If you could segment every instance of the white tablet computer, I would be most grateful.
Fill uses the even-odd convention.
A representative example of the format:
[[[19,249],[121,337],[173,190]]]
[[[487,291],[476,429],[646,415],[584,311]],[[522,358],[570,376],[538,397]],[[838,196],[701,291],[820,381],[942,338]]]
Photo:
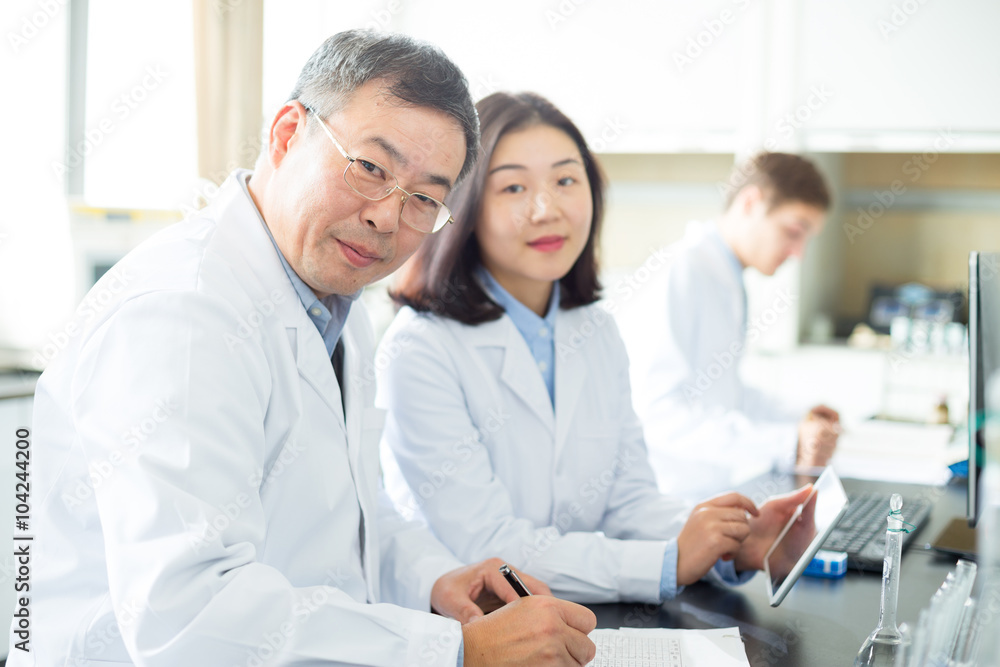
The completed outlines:
[[[820,547],[847,509],[848,503],[846,492],[832,467],[827,467],[813,485],[813,490],[804,503],[798,507],[764,557],[764,568],[768,590],[770,605],[777,607],[813,558]]]

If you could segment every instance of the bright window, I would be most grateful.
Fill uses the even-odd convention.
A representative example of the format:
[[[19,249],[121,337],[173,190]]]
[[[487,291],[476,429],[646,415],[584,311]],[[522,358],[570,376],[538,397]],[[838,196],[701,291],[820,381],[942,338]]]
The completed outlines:
[[[85,135],[82,143],[71,148],[71,156],[86,153],[84,195],[88,205],[140,208],[174,208],[190,203],[197,171],[192,10],[191,2],[137,2],[126,0],[89,0],[87,81]]]

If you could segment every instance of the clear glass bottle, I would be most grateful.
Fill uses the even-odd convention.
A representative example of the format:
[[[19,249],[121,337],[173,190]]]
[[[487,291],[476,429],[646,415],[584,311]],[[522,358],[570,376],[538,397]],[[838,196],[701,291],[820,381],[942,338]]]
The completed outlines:
[[[903,523],[902,510],[902,497],[898,494],[893,494],[890,501],[891,512],[887,518],[886,546],[883,569],[880,615],[878,624],[861,647],[854,663],[855,667],[895,667],[897,654],[905,650],[904,638],[897,626],[897,605],[899,585]]]

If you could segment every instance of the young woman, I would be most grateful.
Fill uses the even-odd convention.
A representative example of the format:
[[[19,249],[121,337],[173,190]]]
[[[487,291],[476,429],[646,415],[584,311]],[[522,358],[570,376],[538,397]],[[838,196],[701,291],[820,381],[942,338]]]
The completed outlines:
[[[497,93],[479,102],[484,157],[450,199],[455,224],[427,240],[401,275],[393,296],[403,306],[383,339],[379,354],[379,404],[389,411],[382,443],[386,485],[400,506],[421,512],[439,538],[466,562],[496,554],[549,584],[555,594],[584,603],[623,600],[659,602],[713,570],[728,582],[742,579],[735,572],[760,568],[762,555],[804,494],[766,503],[759,512],[749,499],[734,493],[712,499],[693,509],[658,492],[630,395],[627,356],[613,320],[599,305],[596,252],[603,211],[603,181],[596,162],[578,129],[564,114],[538,95]]]

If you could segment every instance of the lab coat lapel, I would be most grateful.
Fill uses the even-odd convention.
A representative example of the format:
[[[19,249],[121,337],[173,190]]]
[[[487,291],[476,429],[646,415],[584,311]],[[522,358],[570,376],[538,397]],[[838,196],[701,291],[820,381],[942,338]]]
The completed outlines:
[[[325,345],[319,332],[308,316],[278,257],[277,252],[260,221],[255,206],[243,191],[237,179],[247,178],[249,171],[237,170],[224,185],[212,205],[223,207],[219,224],[229,228],[224,231],[241,250],[233,256],[246,258],[240,279],[258,281],[262,301],[267,301],[284,324],[296,355],[296,363],[299,374],[319,395],[327,406],[339,417],[339,422],[343,423],[344,418],[339,389],[330,359],[325,352]]]
[[[478,347],[495,346],[503,348],[503,357],[500,379],[538,418],[553,436],[555,432],[555,421],[551,401],[543,379],[527,344],[509,317],[505,315],[497,320],[463,330],[462,335],[471,337],[471,344]]]
[[[275,248],[259,220],[255,208],[237,182],[220,189],[219,205],[227,212],[220,219],[233,243],[243,248],[237,256],[246,258],[245,270],[241,272],[244,279],[260,281],[261,304],[266,301],[274,310],[274,316],[281,318],[295,355],[298,374],[306,384],[312,387],[334,416],[333,421],[341,431],[340,438],[333,435],[326,441],[333,447],[346,440],[349,465],[361,512],[360,534],[363,564],[369,602],[378,601],[378,566],[374,515],[375,496],[360,461],[363,438],[366,394],[363,385],[356,391],[347,391],[345,402],[341,402],[341,390],[321,335],[307,314],[278,257]],[[365,327],[366,314],[353,308],[344,329],[345,355],[344,377],[346,386],[350,384],[350,379],[362,377],[362,356],[372,348],[371,335]],[[237,172],[235,178],[245,177],[247,172]],[[358,341],[356,336],[366,336],[365,341]]]
[[[356,303],[352,307],[342,335],[344,346],[344,383],[346,415],[346,427],[350,469],[357,489],[361,516],[360,532],[363,563],[369,603],[380,601],[378,548],[373,547],[377,542],[375,513],[377,504],[377,446],[386,411],[375,408],[371,396],[373,389],[366,381],[365,367],[372,364],[371,353],[374,346],[373,337],[366,322],[358,321],[366,318],[362,305]]]
[[[555,460],[557,461],[566,443],[575,415],[580,396],[588,375],[586,347],[588,340],[586,322],[592,327],[598,326],[585,317],[583,307],[569,310],[558,310],[555,328],[555,423],[556,429]],[[593,330],[589,329],[592,336]]]

